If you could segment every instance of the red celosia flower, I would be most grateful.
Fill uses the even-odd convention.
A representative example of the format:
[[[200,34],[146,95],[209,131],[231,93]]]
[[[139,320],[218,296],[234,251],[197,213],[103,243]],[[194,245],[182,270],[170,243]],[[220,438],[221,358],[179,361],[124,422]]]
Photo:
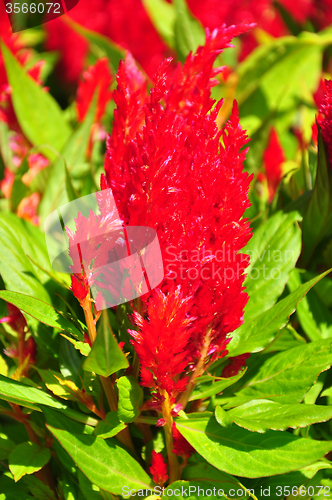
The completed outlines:
[[[332,80],[325,80],[326,91],[321,105],[319,111],[323,118],[319,119],[319,123],[321,127],[322,131],[322,137],[326,147],[327,151],[328,158],[331,166],[332,166]]]
[[[241,369],[245,366],[246,361],[251,355],[250,353],[246,353],[229,359],[229,364],[223,369],[222,374],[221,376],[225,378],[231,377],[237,375]]]
[[[189,443],[180,433],[176,427],[176,425],[174,421],[172,426],[173,444],[173,450],[172,450],[175,455],[180,456],[184,458],[189,458],[195,451],[194,449]]]
[[[183,298],[179,285],[175,290],[170,291],[166,296],[159,288],[153,291],[147,310],[149,320],[145,319],[136,312],[134,314],[134,320],[140,331],[129,331],[134,339],[132,343],[138,355],[142,365],[141,376],[143,385],[158,390],[159,395],[166,391],[174,397],[180,392],[184,390],[187,380],[183,379],[176,381],[178,376],[183,372],[188,363],[188,351],[187,346],[190,336],[193,319],[188,315],[191,307],[190,300]]]
[[[250,239],[249,222],[241,217],[249,204],[247,195],[250,179],[243,169],[247,138],[239,123],[238,111],[235,102],[230,119],[221,131],[217,129],[216,120],[222,102],[215,104],[211,97],[211,88],[217,82],[212,78],[223,69],[212,68],[216,57],[234,36],[244,31],[246,27],[233,27],[207,32],[206,45],[198,49],[196,55],[189,55],[183,67],[179,64],[176,71],[169,71],[169,60],[165,61],[154,76],[154,86],[148,96],[141,73],[133,70],[130,58],[121,64],[117,80],[119,88],[113,93],[117,107],[114,117],[113,132],[108,141],[105,167],[106,179],[102,177],[102,189],[111,186],[121,218],[129,226],[149,226],[157,231],[162,253],[166,275],[158,289],[143,297],[143,315],[134,314],[134,319],[139,328],[139,332],[131,332],[142,366],[142,383],[157,391],[161,399],[165,390],[171,399],[185,387],[187,373],[196,366],[201,357],[207,362],[225,355],[229,339],[225,337],[242,323],[247,296],[243,290],[244,271],[248,264],[248,257],[238,253]]]
[[[152,453],[152,462],[150,468],[150,473],[152,474],[153,480],[157,485],[162,485],[166,482],[168,478],[167,471],[167,466],[161,453],[158,453],[153,450]]]
[[[284,153],[279,140],[277,133],[274,128],[271,128],[267,147],[263,155],[264,166],[265,170],[268,187],[269,195],[269,202],[272,202],[283,176],[283,174],[281,166],[285,159]]]
[[[79,83],[76,102],[79,122],[84,119],[92,101],[95,92],[98,87],[98,94],[95,121],[98,122],[102,117],[105,111],[107,103],[108,103],[112,96],[110,89],[112,79],[108,64],[108,60],[106,58],[102,58],[93,66],[89,67],[87,71],[83,73],[83,78]]]
[[[38,192],[35,192],[21,200],[17,208],[17,215],[21,218],[29,221],[33,224],[37,226],[39,223],[39,217],[37,211],[41,196]]]
[[[15,306],[9,303],[7,303],[7,307],[9,315],[0,319],[0,323],[8,323],[11,327],[15,331],[20,334],[23,334],[27,325],[25,318],[19,309]]]

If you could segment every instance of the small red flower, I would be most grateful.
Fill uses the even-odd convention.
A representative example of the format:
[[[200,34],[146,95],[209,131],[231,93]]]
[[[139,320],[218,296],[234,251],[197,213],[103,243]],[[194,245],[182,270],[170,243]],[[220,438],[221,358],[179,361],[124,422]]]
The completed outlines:
[[[180,433],[176,427],[176,425],[174,421],[173,423],[172,429],[173,439],[173,450],[172,450],[175,455],[180,456],[184,458],[189,458],[195,451],[193,447],[190,444]]]
[[[110,89],[112,79],[108,64],[107,58],[101,58],[94,66],[90,66],[87,71],[84,71],[83,78],[79,83],[77,94],[76,103],[78,116],[78,120],[81,121],[84,119],[92,101],[95,92],[98,89],[97,105],[95,118],[95,122],[99,122],[105,112],[106,106],[112,96]]]
[[[27,324],[25,318],[19,309],[15,306],[9,303],[7,303],[7,307],[9,315],[0,319],[0,323],[8,323],[11,327],[15,331],[20,334],[24,333],[27,326]]]
[[[326,147],[327,151],[328,158],[332,168],[332,80],[325,80],[325,89],[326,89],[323,100],[319,109],[319,113],[323,116],[318,120],[322,130],[322,137]]]
[[[150,468],[150,473],[152,474],[153,480],[157,485],[162,485],[167,481],[168,477],[167,470],[167,466],[161,453],[158,453],[153,450],[152,453],[152,462]]]
[[[251,355],[250,353],[246,353],[229,359],[229,363],[223,370],[221,376],[225,378],[232,377],[238,374],[241,369],[245,366],[246,362],[246,361]]]
[[[270,133],[267,147],[263,155],[263,159],[266,176],[267,180],[269,195],[269,202],[271,203],[276,193],[283,176],[282,167],[281,169],[282,164],[285,160],[285,156],[276,131],[272,126]]]

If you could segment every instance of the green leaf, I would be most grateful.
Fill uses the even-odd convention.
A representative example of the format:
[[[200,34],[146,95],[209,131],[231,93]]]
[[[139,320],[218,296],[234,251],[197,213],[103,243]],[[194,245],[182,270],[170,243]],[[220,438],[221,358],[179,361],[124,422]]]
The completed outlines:
[[[219,494],[219,489],[223,490],[227,497],[238,499],[243,497],[248,498],[256,498],[254,494],[242,485],[236,478],[217,469],[205,462],[201,462],[196,464],[190,464],[183,469],[182,478],[189,481],[192,486],[197,486],[195,497],[197,497],[198,486],[205,490],[215,487],[218,492],[218,497],[223,495]],[[237,496],[236,491],[241,490],[241,495]],[[231,489],[233,490],[231,496],[229,490]]]
[[[106,491],[122,495],[122,487],[125,485],[134,490],[147,489],[151,488],[151,480],[136,460],[111,438],[106,441],[97,437],[81,434],[72,434],[64,430],[59,429],[46,425],[50,431],[72,458],[79,468],[87,477],[91,482]]]
[[[23,482],[15,483],[14,479],[11,473],[8,471],[2,474],[0,478],[0,500],[18,500],[18,498],[21,500],[35,500],[28,493],[27,488]]]
[[[301,267],[306,267],[315,249],[324,236],[331,234],[332,230],[331,197],[331,190],[332,172],[327,157],[320,127],[317,124],[318,130],[318,147],[317,170],[315,183],[307,209],[304,216],[302,225],[303,247],[300,263]]]
[[[64,378],[62,374],[49,369],[48,370],[44,370],[37,368],[38,373],[48,389],[56,396],[66,400],[73,400],[77,402],[78,398],[75,394],[75,391],[78,389],[72,381]]]
[[[31,387],[6,377],[0,375],[0,399],[21,405],[33,409],[39,410],[38,405],[44,405],[59,409],[66,409],[65,405],[59,402],[54,398],[48,394],[34,387]]]
[[[103,56],[107,56],[111,64],[114,74],[117,70],[119,65],[120,60],[125,58],[125,50],[121,47],[112,41],[108,38],[100,34],[86,28],[85,28],[68,17],[65,20],[68,25],[81,36],[86,39],[90,46],[90,50],[99,58]]]
[[[149,16],[149,17],[157,31],[169,47],[174,48],[174,25],[176,17],[176,13],[173,5],[164,0],[143,0],[143,4]]]
[[[309,141],[311,137],[311,125],[314,120],[315,110],[312,101],[312,94],[318,86],[321,70],[323,50],[327,43],[331,43],[330,39],[311,33],[302,33],[297,37],[281,37],[259,47],[255,50],[239,65],[238,72],[239,82],[237,88],[236,98],[240,106],[241,125],[248,131],[250,137],[273,113],[277,114],[278,131],[287,130],[299,114],[299,102],[303,102],[306,110],[306,119],[304,124],[304,135]]]
[[[64,204],[69,202],[74,195],[68,186],[68,181],[67,176],[70,176],[75,166],[84,162],[91,132],[91,128],[94,121],[97,98],[97,93],[91,103],[89,110],[84,120],[71,135],[61,151],[61,156],[47,170],[48,177],[41,202],[38,208],[40,216],[43,222],[49,214]]]
[[[167,498],[174,495],[181,500],[188,498],[192,500],[205,499],[211,498],[213,492],[215,492],[212,497],[230,498],[238,500],[247,495],[251,498],[256,499],[255,495],[250,495],[248,491],[243,486],[230,476],[224,475],[225,479],[221,479],[217,480],[214,478],[210,480],[201,481],[194,478],[191,481],[179,480],[172,483],[167,487],[163,493]],[[221,475],[220,471],[216,471]],[[231,480],[227,479],[229,476]],[[238,493],[240,491],[240,496]]]
[[[126,423],[130,423],[139,415],[140,411],[139,409],[143,402],[143,391],[136,379],[132,376],[124,376],[117,380],[117,385],[119,393],[119,397],[118,416],[120,420]]]
[[[1,249],[0,270],[1,275],[8,290],[18,291],[41,299],[50,303],[50,297],[43,285],[49,280],[49,276],[34,266],[27,256],[29,256],[35,261],[43,264],[46,269],[50,268],[44,235],[36,228],[32,228],[30,223],[19,218],[15,215],[10,213],[0,213],[0,245]]]
[[[36,477],[32,475],[24,477],[24,482],[27,486],[32,495],[38,500],[56,500],[56,498],[53,492],[49,487]]]
[[[76,340],[69,337],[63,334],[60,335],[65,338],[67,340],[73,345],[76,350],[79,350],[82,355],[87,356],[88,356],[91,351],[91,348],[88,343],[80,341],[76,341]]]
[[[7,47],[2,42],[1,47],[9,83],[12,89],[11,97],[16,116],[24,134],[34,146],[48,145],[57,150],[61,150],[70,134],[70,129],[59,106],[49,93],[44,91],[24,70]],[[55,154],[47,147],[43,149],[43,154],[53,160]]]
[[[319,374],[329,368],[332,363],[332,339],[326,339],[313,342],[278,353],[274,355],[268,355],[261,357],[257,372],[252,378],[248,377],[244,382],[243,388],[237,392],[234,398],[221,397],[220,400],[232,407],[240,405],[255,399],[267,399],[281,403],[298,403],[302,401],[309,390],[315,383]]]
[[[332,337],[332,314],[328,308],[317,294],[316,287],[297,305],[297,316],[304,331],[308,338],[313,341],[319,339]],[[290,275],[287,285],[292,292],[302,285],[308,274],[300,272],[296,267]],[[325,281],[330,282],[331,280],[327,278]],[[314,273],[310,273],[311,276]]]
[[[303,404],[281,404],[267,400],[252,400],[252,401],[226,412],[217,406],[215,412],[216,419],[220,425],[227,427],[233,423],[248,430],[262,433],[269,429],[282,431],[288,428],[293,428],[306,427],[318,422],[325,422],[332,418],[332,406],[323,406]]]
[[[264,434],[253,433],[239,427],[222,428],[216,421],[213,415],[209,418],[196,418],[196,414],[192,414],[189,419],[176,419],[176,426],[180,432],[203,458],[215,467],[229,474],[246,477],[261,477],[289,472],[310,464],[321,458],[332,449],[332,442],[321,442],[309,439],[305,439],[294,436],[286,432],[269,431]]]
[[[107,413],[105,421],[100,421],[96,427],[94,431],[94,435],[100,438],[105,439],[112,437],[116,435],[121,431],[127,427],[123,422],[120,422],[117,412],[113,411]]]
[[[68,320],[58,311],[48,304],[30,296],[19,293],[6,290],[0,290],[0,298],[16,306],[21,310],[35,318],[39,321],[54,328],[72,333],[72,334],[82,338],[81,332]]]
[[[102,498],[100,494],[100,488],[90,482],[86,476],[79,470],[78,469],[78,474],[77,474],[79,482],[80,488],[84,495],[87,500],[102,500]],[[73,500],[75,500],[74,497]]]
[[[90,353],[83,365],[84,370],[96,373],[97,374],[106,377],[116,372],[129,366],[127,359],[123,353],[114,337],[113,333],[106,310],[103,311],[101,320],[98,326],[97,336]]]
[[[267,497],[271,500],[280,500],[283,496],[284,488],[290,490],[294,487],[299,487],[302,485],[306,486],[306,492],[308,489],[309,481],[314,477],[319,470],[331,468],[331,464],[326,461],[320,461],[300,469],[296,471],[281,475],[278,475],[270,477],[247,481],[247,487],[252,488],[257,492],[257,496],[259,499],[263,499]],[[301,498],[306,498],[305,496],[301,496]]]
[[[258,352],[262,350],[274,339],[277,332],[287,324],[290,316],[294,313],[298,304],[305,296],[312,287],[321,279],[327,275],[330,271],[327,272],[298,287],[290,294],[279,302],[274,306],[257,317],[248,320],[236,330],[232,334],[232,338],[228,346],[229,355],[233,357],[248,352]]]
[[[9,468],[14,476],[15,482],[19,480],[23,476],[27,474],[32,474],[40,469],[47,464],[51,457],[50,449],[46,448],[43,448],[31,442],[26,442],[16,446],[9,456]]]
[[[197,385],[192,393],[189,400],[192,401],[200,399],[204,399],[211,396],[219,393],[236,382],[244,375],[245,371],[242,371],[236,375],[232,377],[227,378],[213,377],[204,376],[197,379]],[[210,379],[208,383],[205,383],[206,379]]]
[[[301,215],[296,211],[286,213],[279,211],[270,218],[265,221],[254,233],[251,239],[241,252],[250,256],[250,264],[246,270],[247,276],[244,283],[247,292],[250,298],[245,309],[245,322],[249,319],[254,318],[273,306],[284,289],[290,273],[294,267],[301,251],[301,232],[297,222],[301,220]]]
[[[14,449],[15,445],[16,444],[5,435],[6,434],[1,433],[0,436],[0,460],[6,460],[11,451]]]
[[[173,2],[175,9],[176,17],[174,26],[175,46],[179,58],[183,63],[190,51],[195,52],[197,48],[205,43],[205,34],[204,29],[200,22],[192,15],[187,5],[185,0],[174,0]]]

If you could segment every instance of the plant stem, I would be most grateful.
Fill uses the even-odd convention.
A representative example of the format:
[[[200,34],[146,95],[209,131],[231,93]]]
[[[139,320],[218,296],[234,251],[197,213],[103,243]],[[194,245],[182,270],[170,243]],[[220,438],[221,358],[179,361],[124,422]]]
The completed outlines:
[[[186,390],[182,393],[177,403],[182,405],[184,410],[189,400],[191,394],[196,384],[196,379],[201,376],[204,372],[206,368],[206,360],[208,353],[210,345],[211,335],[211,329],[208,329],[206,333],[200,358],[193,373],[192,374],[187,386]]]
[[[97,334],[96,327],[93,316],[91,304],[90,294],[88,294],[85,300],[83,305],[83,309],[88,329],[88,333],[91,344],[92,345],[96,339]]]
[[[96,325],[93,316],[90,297],[89,293],[83,305],[83,308],[88,329],[89,338],[92,346],[97,336]],[[114,389],[114,387],[109,377],[101,377],[100,378],[104,389],[109,406],[111,410],[117,412],[118,406],[117,398]],[[136,452],[132,442],[128,427],[127,427],[115,436],[121,443],[131,450],[131,452],[136,456]]]
[[[178,461],[177,457],[173,452],[173,433],[172,435],[173,419],[171,413],[171,406],[168,394],[166,391],[163,391],[164,400],[162,404],[162,411],[163,417],[166,422],[164,426],[166,445],[167,453],[169,468],[169,484],[180,479],[180,470]]]

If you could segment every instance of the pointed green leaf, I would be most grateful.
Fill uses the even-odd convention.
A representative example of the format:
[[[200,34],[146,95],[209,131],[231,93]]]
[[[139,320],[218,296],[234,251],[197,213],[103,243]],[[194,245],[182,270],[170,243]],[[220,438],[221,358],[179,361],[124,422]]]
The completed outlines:
[[[312,287],[321,279],[331,272],[329,270],[306,283],[297,287],[292,293],[280,301],[275,305],[260,315],[246,321],[236,330],[232,334],[232,338],[228,346],[229,355],[233,357],[248,352],[258,352],[264,349],[275,337],[279,330],[287,324],[290,316],[294,313],[298,304],[305,296]]]
[[[39,479],[36,477],[32,475],[28,476],[25,476],[23,481],[27,486],[32,495],[38,500],[56,500],[56,498],[54,492],[45,484]]]
[[[175,46],[179,59],[183,62],[189,53],[190,51],[195,52],[200,45],[204,45],[205,41],[205,34],[204,29],[200,22],[193,16],[189,9],[185,0],[174,0],[173,2],[175,9],[176,17],[174,26]]]
[[[229,474],[252,478],[280,474],[292,471],[313,463],[321,458],[332,449],[332,442],[323,442],[296,437],[286,432],[269,431],[264,434],[253,433],[236,426],[223,428],[218,424],[213,415],[209,418],[196,418],[196,414],[192,414],[189,419],[176,419],[176,426],[180,432],[203,458],[215,467]]]
[[[151,487],[151,480],[146,473],[135,459],[111,438],[106,441],[97,437],[83,434],[72,434],[64,430],[59,429],[46,425],[50,431],[72,458],[79,468],[87,477],[91,482],[106,491],[121,495],[123,486],[127,486],[133,490],[148,489]]]
[[[135,377],[131,376],[124,376],[117,380],[117,385],[119,393],[119,398],[118,415],[120,420],[126,423],[130,423],[139,415],[140,411],[139,409],[143,402],[143,391],[141,387]]]
[[[94,431],[94,435],[100,438],[105,439],[112,437],[116,435],[121,431],[127,427],[123,422],[120,422],[117,412],[113,411],[107,413],[105,420],[99,422]]]
[[[176,14],[174,6],[165,0],[143,0],[143,4],[149,16],[152,23],[160,35],[169,47],[174,48],[174,25],[176,17]]]
[[[217,491],[221,488],[229,499],[229,497],[236,499],[245,498],[256,498],[253,491],[251,491],[246,488],[237,479],[230,475],[220,471],[204,461],[196,464],[190,464],[184,468],[181,478],[190,481],[190,485],[194,486],[197,481],[200,487],[205,490],[215,487]],[[238,497],[237,494],[238,491],[242,492]],[[198,488],[195,493],[198,494]],[[233,490],[230,495],[230,489]]]
[[[245,322],[249,319],[254,318],[273,306],[283,291],[291,271],[294,268],[301,251],[301,232],[297,222],[301,220],[301,215],[296,211],[286,213],[279,211],[270,218],[265,221],[254,233],[251,239],[247,245],[241,252],[250,256],[250,264],[246,271],[247,276],[244,283],[247,292],[250,298],[245,309]]]
[[[64,118],[64,115],[59,106],[49,93],[44,91],[24,70],[10,51],[5,44],[1,43],[1,47],[9,83],[12,89],[11,97],[16,116],[24,134],[32,144],[38,146],[47,144],[56,150],[60,150],[70,135],[71,130]],[[52,159],[54,158],[54,153],[48,148],[44,148],[43,154]]]
[[[114,337],[108,317],[107,311],[103,311],[101,320],[98,326],[98,330],[97,337],[93,345],[90,353],[83,365],[84,370],[92,372],[107,377],[119,370],[127,368],[129,364],[126,358]]]
[[[68,320],[58,311],[48,304],[37,299],[24,294],[19,293],[6,290],[0,290],[0,298],[14,305],[21,310],[37,319],[39,321],[45,324],[58,329],[69,332],[81,338],[82,336],[81,332]]]
[[[1,433],[0,436],[0,460],[4,460],[8,458],[8,456],[15,446],[14,442],[7,437],[6,435]]]
[[[39,409],[37,405],[44,405],[59,409],[66,409],[66,406],[48,394],[37,388],[28,386],[24,384],[0,375],[0,399],[38,410]]]
[[[311,196],[307,210],[304,216],[302,225],[303,247],[300,263],[301,267],[306,267],[317,246],[323,237],[332,233],[331,191],[332,187],[332,170],[329,164],[323,141],[320,127],[317,124],[318,130],[318,146],[317,171],[315,183]]]
[[[324,338],[328,338],[332,336],[332,314],[328,307],[325,305],[320,296],[317,295],[316,287],[297,305],[297,316],[304,331],[308,338],[312,341]],[[306,279],[309,274],[310,278],[314,273],[303,273],[298,270],[300,269],[295,268],[290,275],[287,285],[291,292],[299,288]],[[328,277],[326,280],[328,286],[332,282]]]
[[[250,378],[250,370],[247,371],[248,377],[243,378],[243,388],[237,391],[234,397],[228,398],[226,394],[219,399],[231,407],[240,405],[255,399],[267,399],[285,404],[292,403],[298,403],[302,401],[307,393],[315,383],[320,373],[330,368],[332,361],[332,339],[325,339],[300,346],[272,355],[262,356],[256,373]]]
[[[27,474],[32,474],[40,469],[47,464],[51,457],[50,449],[46,448],[43,448],[31,442],[27,442],[17,445],[9,456],[9,468],[14,476],[15,481],[18,481],[23,476]]]
[[[76,165],[83,163],[85,159],[91,132],[91,128],[94,121],[97,98],[97,94],[95,94],[90,106],[89,110],[84,120],[75,130],[71,135],[61,151],[61,155],[51,166],[47,171],[47,182],[43,191],[43,197],[38,208],[40,216],[43,222],[49,214],[64,204],[70,202],[72,197],[75,196],[70,188],[68,189],[67,171],[69,176]]]
[[[219,377],[207,377],[210,381],[205,384],[206,376],[201,377],[197,379],[197,385],[192,393],[190,397],[190,401],[192,401],[200,399],[204,399],[208,397],[219,393],[236,382],[244,375],[245,371],[243,370],[235,376],[223,379]]]
[[[253,400],[227,412],[217,405],[215,412],[216,420],[223,426],[229,426],[233,421],[239,426],[251,431],[260,432],[264,432],[269,429],[282,431],[288,428],[294,428],[306,427],[315,423],[329,421],[332,417],[332,406],[323,406],[304,404],[281,404],[267,400]]]

